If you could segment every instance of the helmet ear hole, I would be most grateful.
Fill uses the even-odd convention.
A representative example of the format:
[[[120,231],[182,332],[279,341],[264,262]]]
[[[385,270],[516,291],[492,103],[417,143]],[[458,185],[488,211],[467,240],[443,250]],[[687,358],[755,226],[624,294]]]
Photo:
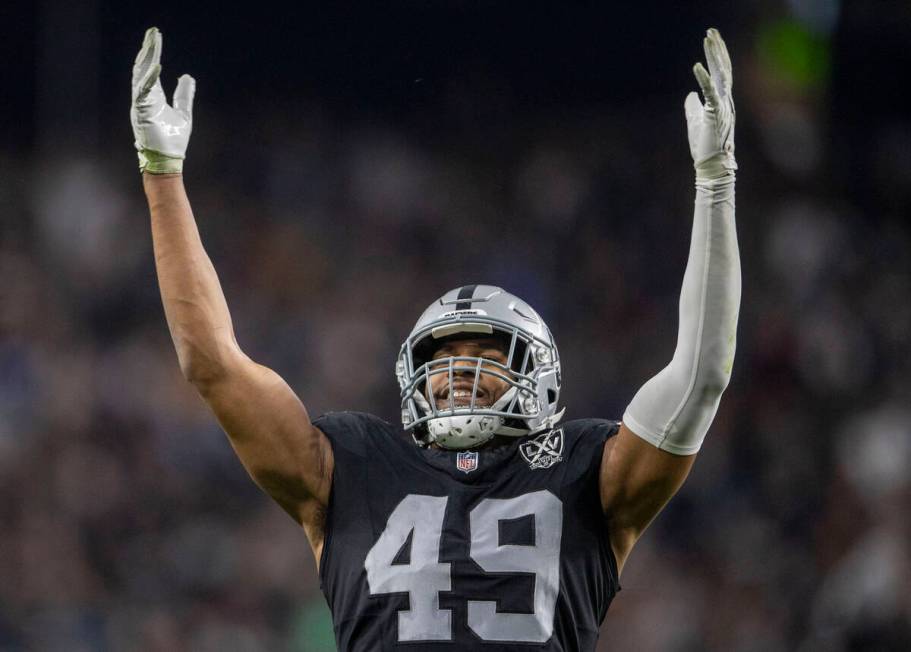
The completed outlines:
[[[557,395],[555,390],[551,388],[547,388],[547,400],[548,404],[552,405],[556,403],[557,399]]]

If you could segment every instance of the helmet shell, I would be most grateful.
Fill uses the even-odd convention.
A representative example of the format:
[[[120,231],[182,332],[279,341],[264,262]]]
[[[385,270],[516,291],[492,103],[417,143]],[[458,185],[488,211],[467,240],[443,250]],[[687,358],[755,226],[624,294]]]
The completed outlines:
[[[521,299],[498,287],[487,285],[469,285],[451,290],[432,303],[419,318],[401,348],[396,367],[396,373],[400,388],[403,426],[413,430],[416,440],[423,444],[433,441],[452,448],[465,448],[482,443],[495,434],[520,436],[552,426],[563,414],[557,412],[561,379],[559,355],[550,330],[535,310]],[[427,379],[430,369],[428,363],[434,351],[448,338],[457,336],[502,337],[508,346],[508,361],[501,373],[510,378],[510,389],[489,408],[461,407],[439,408],[429,394]],[[475,359],[480,374],[481,359]],[[494,417],[492,428],[490,420],[479,417]],[[459,359],[464,363],[472,359]]]

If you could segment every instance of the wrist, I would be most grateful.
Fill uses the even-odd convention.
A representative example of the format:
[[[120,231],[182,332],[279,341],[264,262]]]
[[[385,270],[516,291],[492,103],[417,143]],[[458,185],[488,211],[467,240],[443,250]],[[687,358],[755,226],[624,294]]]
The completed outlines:
[[[721,152],[695,163],[694,164],[697,182],[721,180],[735,175],[735,171],[739,168],[732,154]]]
[[[152,174],[182,174],[183,158],[178,158],[170,157],[152,150],[141,149],[138,151],[139,167],[140,171]]]
[[[164,200],[172,197],[174,193],[185,194],[182,174],[157,174],[146,171],[141,174],[142,184],[145,192],[150,202],[155,201]]]

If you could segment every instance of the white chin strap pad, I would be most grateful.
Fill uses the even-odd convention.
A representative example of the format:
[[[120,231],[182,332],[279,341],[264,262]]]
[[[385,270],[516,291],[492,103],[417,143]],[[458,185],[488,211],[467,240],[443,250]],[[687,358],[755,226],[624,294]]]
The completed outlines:
[[[428,424],[429,440],[443,448],[460,450],[478,446],[491,439],[502,424],[504,419],[500,416],[476,415],[465,415],[441,417],[429,420]]]
[[[503,416],[470,414],[466,415],[442,416],[428,420],[429,442],[435,443],[444,448],[457,450],[471,448],[485,443],[501,430],[505,420]],[[503,410],[511,401],[516,392],[516,388],[509,388],[490,408],[496,410]],[[422,397],[424,406],[429,409],[426,399]]]
[[[622,420],[632,432],[660,449],[679,455],[689,455],[698,451],[711,424],[731,374],[736,344],[736,332],[741,292],[741,273],[734,212],[734,175],[711,181],[698,180],[694,220],[689,255],[680,297],[677,347],[671,362],[639,390],[626,410]]]

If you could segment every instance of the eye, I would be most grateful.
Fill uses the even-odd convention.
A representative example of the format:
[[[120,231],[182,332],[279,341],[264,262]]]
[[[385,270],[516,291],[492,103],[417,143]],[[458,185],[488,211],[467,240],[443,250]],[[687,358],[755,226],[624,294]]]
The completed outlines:
[[[505,364],[506,360],[506,356],[502,352],[498,350],[487,350],[482,352],[481,357],[498,362]]]

